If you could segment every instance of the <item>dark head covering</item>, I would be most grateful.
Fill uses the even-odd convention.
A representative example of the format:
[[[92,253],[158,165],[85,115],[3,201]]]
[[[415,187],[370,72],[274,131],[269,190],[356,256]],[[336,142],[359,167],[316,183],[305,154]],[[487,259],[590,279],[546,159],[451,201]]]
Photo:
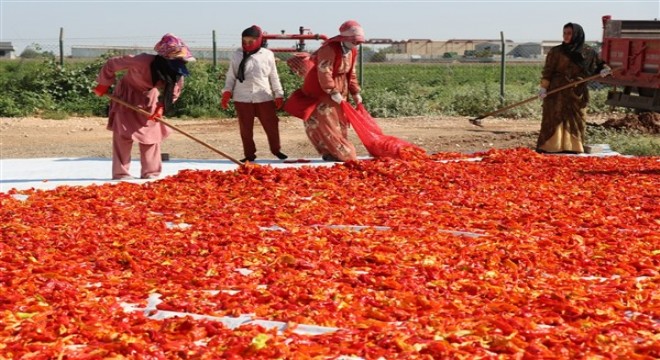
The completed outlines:
[[[152,78],[152,83],[155,87],[160,80],[165,84],[163,92],[163,101],[164,111],[166,114],[173,104],[174,87],[181,77],[182,76],[187,76],[188,72],[185,66],[185,61],[177,59],[173,60],[169,60],[160,55],[156,55],[150,66]]]
[[[248,46],[244,44],[242,45],[243,53],[243,57],[239,66],[237,73],[237,79],[242,83],[245,79],[245,64],[248,58],[252,55],[260,50],[263,44],[262,31],[260,27],[256,25],[254,25],[242,31],[241,37],[252,37],[257,38],[255,42]]]
[[[196,60],[193,56],[189,48],[182,39],[170,33],[166,33],[154,47],[157,54],[151,64],[152,83],[155,87],[160,80],[165,84],[163,92],[163,100],[164,112],[167,113],[170,109],[173,102],[174,87],[181,77],[190,75],[185,64]]]
[[[259,38],[262,36],[262,32],[261,28],[256,25],[250,26],[252,27],[247,28],[242,32],[241,37],[250,37]]]
[[[585,40],[585,36],[583,28],[578,24],[568,22],[570,23],[565,24],[563,28],[567,28],[568,27],[572,28],[572,37],[570,43],[562,42],[561,47],[563,53],[569,57],[571,61],[580,66],[584,68],[584,59],[583,52]]]

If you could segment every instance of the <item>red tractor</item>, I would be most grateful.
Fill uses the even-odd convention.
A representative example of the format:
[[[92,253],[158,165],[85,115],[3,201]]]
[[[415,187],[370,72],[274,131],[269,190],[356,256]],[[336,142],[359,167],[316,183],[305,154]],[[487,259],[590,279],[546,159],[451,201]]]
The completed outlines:
[[[636,109],[640,111],[647,111],[660,112],[660,20],[612,20],[610,16],[603,16],[603,37],[601,58],[615,70],[612,76],[598,81],[615,87],[608,95],[606,104]]]

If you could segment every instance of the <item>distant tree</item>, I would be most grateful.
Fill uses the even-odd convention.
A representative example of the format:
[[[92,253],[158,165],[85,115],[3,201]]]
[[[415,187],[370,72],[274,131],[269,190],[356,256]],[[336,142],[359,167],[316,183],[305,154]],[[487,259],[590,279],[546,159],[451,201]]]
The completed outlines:
[[[53,52],[48,51],[43,51],[42,47],[38,43],[33,43],[25,48],[23,52],[18,56],[23,59],[44,58],[54,58],[55,56]]]
[[[388,46],[379,50],[371,56],[370,62],[385,62],[386,60],[386,55],[388,54],[392,54],[400,52],[398,51],[391,46]]]
[[[478,58],[482,58],[491,57],[493,54],[490,49],[484,49],[486,50],[477,51],[474,56]]]
[[[366,62],[371,62],[373,57],[376,53],[376,51],[371,47],[362,46],[362,50],[361,48],[363,60]]]
[[[26,47],[23,52],[19,55],[21,57],[19,58],[29,59],[36,58],[40,57],[41,54],[37,51],[31,48],[27,47]]]

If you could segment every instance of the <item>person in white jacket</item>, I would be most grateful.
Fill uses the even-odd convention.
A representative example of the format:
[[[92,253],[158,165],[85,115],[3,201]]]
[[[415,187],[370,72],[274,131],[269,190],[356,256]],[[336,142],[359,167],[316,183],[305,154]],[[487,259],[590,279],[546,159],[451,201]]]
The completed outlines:
[[[256,146],[253,139],[254,117],[259,118],[267,137],[271,153],[281,160],[287,159],[287,155],[280,151],[279,120],[276,111],[282,107],[284,94],[277,70],[274,53],[263,47],[263,34],[260,27],[254,25],[242,31],[242,48],[237,49],[233,55],[226,76],[222,96],[221,107],[226,110],[229,106],[229,101],[233,99],[238,119],[241,138],[243,146],[244,157],[240,162],[255,161],[256,157]]]

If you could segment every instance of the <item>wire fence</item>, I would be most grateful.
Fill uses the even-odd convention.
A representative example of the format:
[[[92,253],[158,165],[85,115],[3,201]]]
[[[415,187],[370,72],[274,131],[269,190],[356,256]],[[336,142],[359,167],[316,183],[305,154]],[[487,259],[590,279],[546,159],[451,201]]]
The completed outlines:
[[[461,45],[450,48],[443,46],[447,41],[428,41],[439,45],[421,49],[414,47],[414,41],[392,42],[388,44],[375,44],[367,43],[362,46],[364,62],[382,62],[405,63],[410,62],[477,63],[500,62],[502,53],[501,46],[490,42],[478,42],[471,40],[461,40]],[[109,52],[125,54],[140,52],[153,52],[153,45],[143,41],[130,44],[125,40],[112,42],[90,39],[83,42],[74,42],[70,39],[59,42],[51,40],[23,39],[22,42],[29,42],[22,48],[13,48],[11,58],[28,58],[46,55],[64,59],[97,58]],[[504,57],[507,61],[524,62],[542,62],[549,47],[560,44],[556,42],[539,42],[537,43],[506,44]],[[210,60],[214,58],[225,59],[241,45],[211,38],[204,41],[187,42],[196,58]],[[284,36],[270,39],[266,47],[274,47],[280,52],[297,52],[301,51],[311,52],[320,46],[321,41],[306,41],[304,49],[300,49],[300,41]]]
[[[361,46],[358,55],[357,73],[359,81],[377,116],[400,116],[426,114],[478,114],[534,95],[537,90],[544,61],[545,51],[558,43],[518,43],[502,40],[460,40],[442,41],[420,40],[398,41],[369,41]],[[74,63],[109,56],[154,53],[151,37],[137,38],[109,38],[63,39],[54,42],[35,39],[16,55],[21,58],[54,57],[64,68],[68,62]],[[298,34],[272,34],[265,46],[274,51],[280,64],[280,73],[289,72],[282,77],[286,92],[292,92],[301,82],[301,76],[310,69],[309,57],[322,43],[325,36],[298,38],[289,35],[315,35],[301,27]],[[211,64],[216,78],[221,82],[231,56],[240,46],[240,36],[213,33],[204,35],[180,35],[190,47],[193,54],[201,64]],[[525,111],[539,111],[535,109],[521,109],[521,114],[506,114],[512,116],[523,116]]]
[[[507,68],[517,67],[517,72],[524,68],[533,76],[538,78],[543,64],[545,52],[559,42],[527,42],[517,43],[506,39],[500,33],[500,40],[458,40],[436,41],[421,39],[402,41],[393,41],[389,39],[373,39],[360,47],[359,68],[360,83],[366,82],[363,66],[370,63],[393,64],[440,64],[450,67],[462,65],[484,64],[493,66],[484,74],[483,67],[475,68],[474,79],[496,79],[500,84],[500,94],[503,99],[507,79]],[[47,55],[58,59],[63,66],[65,61],[77,61],[81,59],[95,59],[109,54],[118,55],[133,55],[141,53],[153,53],[152,36],[146,36],[93,38],[66,38],[61,28],[59,39],[23,39],[21,43],[29,43],[23,50],[17,50],[15,54],[22,58],[37,57]],[[194,56],[201,61],[212,61],[214,67],[220,62],[229,60],[233,53],[240,45],[240,38],[234,34],[217,33],[213,31],[207,34],[179,34],[189,46]],[[288,34],[283,30],[278,34],[270,34],[267,47],[277,52],[277,57],[283,61],[287,61],[293,72],[305,71],[303,63],[299,69],[292,61],[303,59],[320,46],[322,41],[293,39],[297,35],[317,35],[316,40],[326,39],[325,35],[315,34],[301,26],[296,34]]]
[[[415,39],[396,41],[389,39],[368,39],[364,47],[366,54],[364,60],[368,62],[484,62],[493,61],[493,57],[503,53],[509,58],[519,61],[542,61],[546,49],[550,46],[557,45],[559,41],[541,42],[516,42],[504,39],[502,32],[499,40],[489,39],[458,39],[445,40]],[[110,50],[127,53],[134,51],[150,51],[157,38],[150,36],[112,37],[65,37],[64,28],[60,28],[59,37],[35,39],[18,39],[14,56],[26,57],[41,52],[62,58],[86,58],[97,57]],[[186,42],[199,59],[211,59],[216,56],[221,59],[226,59],[228,53],[240,46],[240,37],[235,34],[226,34],[213,30],[206,34],[179,34]],[[316,35],[321,39],[328,38],[322,34],[315,34],[310,30],[302,26],[296,32],[286,33],[284,29],[277,33],[265,33],[278,48],[300,50],[299,46],[302,42],[291,37],[298,35]],[[309,41],[307,51],[313,51],[321,42]]]
[[[359,68],[360,82],[364,82],[364,71],[361,67],[365,64],[373,63],[392,64],[442,64],[447,66],[481,64],[500,65],[500,72],[485,76],[489,78],[502,74],[501,83],[506,81],[504,66],[513,66],[517,64],[527,64],[530,73],[538,74],[542,66],[543,50],[541,44],[527,43],[515,45],[510,42],[505,45],[507,54],[502,57],[500,45],[492,42],[467,42],[461,46],[453,46],[450,50],[462,49],[462,53],[452,51],[438,52],[443,49],[426,49],[426,53],[412,53],[421,49],[414,49],[414,42],[395,42],[388,44],[366,44],[360,47],[359,58]],[[145,38],[131,38],[135,45],[126,45],[126,39],[110,38],[64,39],[58,43],[48,42],[39,42],[36,38],[17,55],[21,58],[33,58],[45,56],[51,56],[59,60],[63,66],[66,61],[77,61],[87,59],[95,59],[109,54],[116,55],[135,55],[141,53],[154,53],[153,46],[141,45],[147,43],[149,39]],[[211,36],[189,36],[187,40],[194,56],[200,61],[212,61],[215,68],[217,62],[228,61],[239,45],[230,43],[235,36],[226,35],[216,36],[214,32]],[[276,52],[279,60],[286,61],[301,59],[310,54],[320,46],[321,41],[289,39],[284,35],[281,39],[269,39],[267,46]],[[295,73],[299,71],[293,63],[289,63]],[[79,45],[66,45],[75,42]],[[482,69],[477,70],[482,75]]]

